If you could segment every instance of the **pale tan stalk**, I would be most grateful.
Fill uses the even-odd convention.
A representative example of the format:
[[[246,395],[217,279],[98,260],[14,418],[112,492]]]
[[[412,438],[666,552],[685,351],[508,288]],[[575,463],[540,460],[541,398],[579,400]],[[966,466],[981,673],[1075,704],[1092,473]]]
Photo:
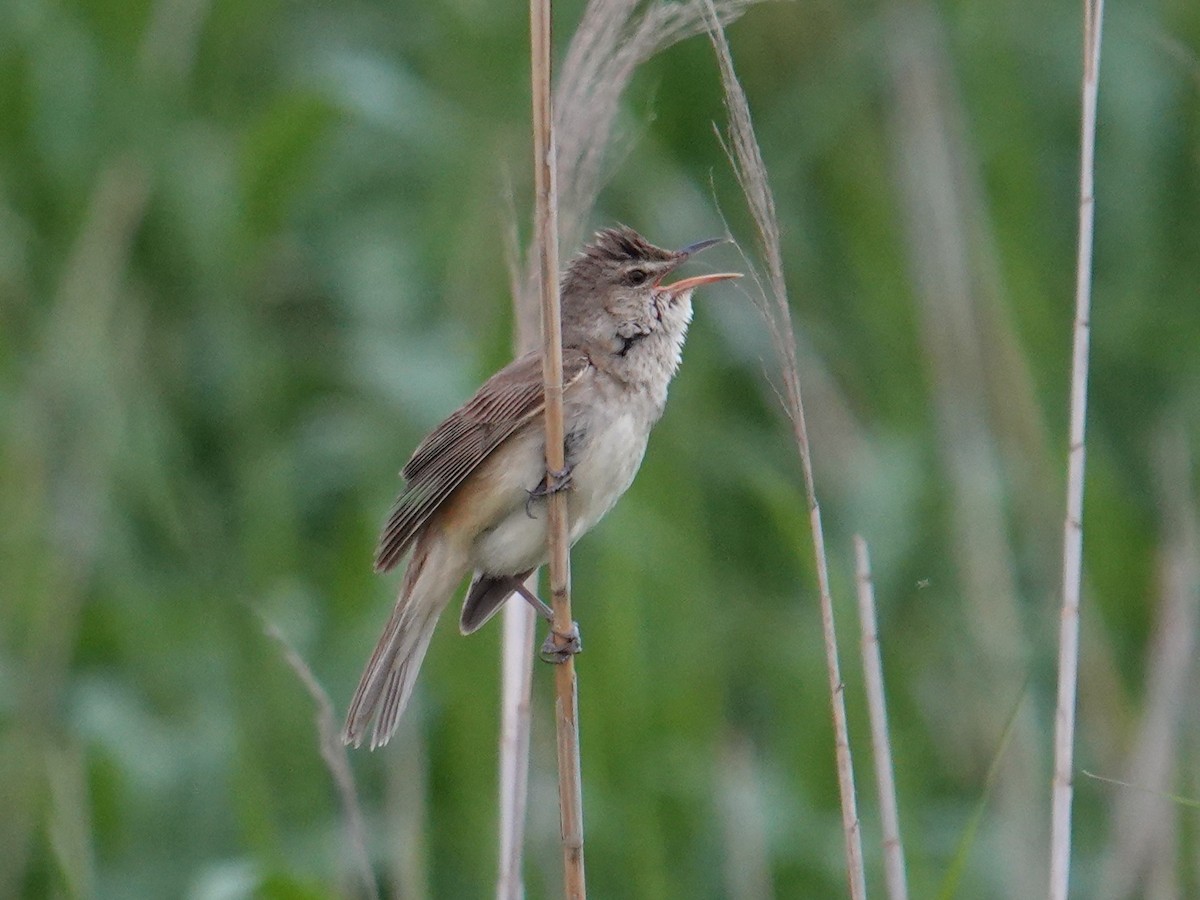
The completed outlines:
[[[551,0],[531,0],[531,60],[535,185],[535,228],[543,333],[543,372],[545,391],[546,461],[549,482],[565,470],[561,316],[559,292],[556,178],[556,165],[551,92]],[[556,720],[559,778],[560,823],[564,858],[564,895],[571,900],[585,897],[581,782],[576,680],[573,657],[567,654],[556,666]],[[562,491],[549,496],[548,513],[549,575],[553,614],[552,631],[566,635],[573,629],[570,600],[570,578],[566,499]]]
[[[790,419],[802,469],[811,527],[835,734],[835,746],[849,888],[852,900],[865,900],[866,894],[859,818],[857,814],[852,765],[830,587],[822,523],[815,489],[811,454],[805,418],[792,324],[783,273],[780,235],[764,164],[757,144],[746,97],[736,77],[724,33],[710,4],[709,30],[720,67],[729,117],[729,156],[759,233],[760,248],[766,265],[771,301],[766,305],[775,348],[780,360],[784,383],[783,401]]]
[[[533,608],[525,602],[508,602],[502,612],[503,638],[499,779],[499,870],[496,894],[498,900],[520,900],[524,896],[523,873],[523,851],[528,790],[532,671],[532,650],[536,621]],[[536,591],[537,578],[536,573],[526,584]]]
[[[868,546],[861,536],[855,535],[856,574],[861,634],[862,656],[882,825],[885,883],[889,900],[908,900],[903,848],[900,834],[893,764],[887,720],[881,654],[878,634],[875,601]]]
[[[1084,58],[1083,62],[1079,218],[1077,257],[1076,309],[1073,340],[1067,494],[1063,541],[1063,582],[1058,664],[1058,679],[1052,791],[1049,899],[1067,900],[1069,885],[1073,757],[1079,649],[1079,615],[1082,572],[1082,523],[1085,458],[1085,436],[1094,219],[1094,166],[1098,77],[1104,0],[1084,0]]]

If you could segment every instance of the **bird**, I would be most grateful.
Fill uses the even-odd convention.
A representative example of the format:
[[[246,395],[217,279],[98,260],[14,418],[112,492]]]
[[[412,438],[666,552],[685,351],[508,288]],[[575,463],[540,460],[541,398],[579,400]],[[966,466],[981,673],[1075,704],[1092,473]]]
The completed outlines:
[[[565,490],[570,544],[590,530],[631,486],[643,458],[651,430],[663,414],[669,386],[680,365],[687,330],[693,316],[692,293],[701,286],[739,277],[740,273],[707,273],[664,284],[664,279],[699,252],[726,239],[708,239],[673,251],[656,246],[625,225],[601,229],[571,260],[560,282],[563,360],[564,472],[546,472],[543,375],[541,351],[526,352],[496,373],[420,443],[401,472],[404,483],[383,529],[373,562],[376,572],[388,572],[411,553],[394,607],[350,703],[342,736],[345,744],[360,747],[370,729],[371,750],[388,742],[411,695],[438,619],[467,575],[472,575],[460,615],[460,632],[468,635],[481,627],[515,592],[549,618],[549,608],[523,586],[530,573],[547,561],[547,496]]]

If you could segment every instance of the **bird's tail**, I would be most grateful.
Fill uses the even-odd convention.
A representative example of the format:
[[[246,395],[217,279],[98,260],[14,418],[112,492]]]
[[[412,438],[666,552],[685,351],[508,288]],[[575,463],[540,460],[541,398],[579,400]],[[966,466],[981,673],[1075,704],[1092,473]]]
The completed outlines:
[[[447,541],[423,536],[418,541],[408,565],[395,607],[362,676],[350,706],[342,736],[344,742],[357,747],[361,745],[368,727],[374,719],[370,749],[384,745],[389,740],[410,697],[435,627],[455,588],[465,575],[466,566]]]

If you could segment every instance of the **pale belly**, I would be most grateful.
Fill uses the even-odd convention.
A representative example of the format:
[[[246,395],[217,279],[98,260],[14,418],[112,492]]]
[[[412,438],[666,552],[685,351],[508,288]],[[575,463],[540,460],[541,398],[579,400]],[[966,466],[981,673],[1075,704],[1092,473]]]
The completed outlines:
[[[572,545],[604,516],[631,485],[643,458],[652,420],[643,410],[618,406],[612,415],[602,420],[593,420],[585,438],[572,447],[571,487],[567,491],[570,540]],[[544,473],[542,441],[528,440],[526,452],[505,455],[510,467],[499,479],[507,486],[496,499],[492,526],[482,531],[472,545],[470,556],[474,569],[494,574],[519,574],[546,563],[547,500],[539,499],[527,504],[528,490],[539,483]]]

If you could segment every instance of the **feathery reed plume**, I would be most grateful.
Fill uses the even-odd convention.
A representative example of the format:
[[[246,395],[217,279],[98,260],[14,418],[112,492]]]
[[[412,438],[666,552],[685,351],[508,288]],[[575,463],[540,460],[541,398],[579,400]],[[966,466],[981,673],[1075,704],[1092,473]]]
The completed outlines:
[[[1063,589],[1058,660],[1058,679],[1052,791],[1049,900],[1068,900],[1071,832],[1072,777],[1079,648],[1079,614],[1082,572],[1082,521],[1085,456],[1085,437],[1094,219],[1094,168],[1098,77],[1104,0],[1085,0],[1084,5],[1079,227],[1077,254],[1075,313],[1073,337],[1067,493],[1063,540]]]
[[[719,62],[729,120],[729,143],[726,150],[758,230],[759,246],[765,263],[771,298],[765,305],[774,346],[779,357],[783,375],[785,409],[790,419],[803,473],[811,527],[835,733],[835,743],[848,879],[852,900],[866,900],[859,818],[857,812],[846,716],[821,515],[815,489],[810,447],[806,426],[792,324],[783,272],[780,233],[765,168],[756,140],[746,97],[737,79],[721,25],[714,14],[709,17],[709,33]]]
[[[708,0],[660,0],[644,7],[636,0],[592,0],[587,6],[568,49],[557,85],[554,115],[557,167],[559,239],[567,248],[579,245],[603,181],[603,170],[621,100],[638,67],[663,50],[688,37],[705,32]],[[715,15],[723,25],[733,21],[758,0],[716,0]],[[530,282],[536,267],[532,259],[528,267]]]
[[[900,833],[892,756],[888,729],[881,656],[878,633],[873,581],[871,571],[868,544],[859,534],[854,539],[861,634],[861,645],[876,775],[882,824],[885,880],[889,900],[908,900],[903,849]]]
[[[341,728],[335,717],[333,704],[308,665],[278,628],[259,614],[264,633],[278,644],[285,661],[306,689],[314,703],[319,752],[333,780],[341,804],[345,830],[345,840],[362,884],[364,895],[374,900],[379,900],[380,893],[370,861],[364,824],[349,763],[347,749],[341,738]]]

